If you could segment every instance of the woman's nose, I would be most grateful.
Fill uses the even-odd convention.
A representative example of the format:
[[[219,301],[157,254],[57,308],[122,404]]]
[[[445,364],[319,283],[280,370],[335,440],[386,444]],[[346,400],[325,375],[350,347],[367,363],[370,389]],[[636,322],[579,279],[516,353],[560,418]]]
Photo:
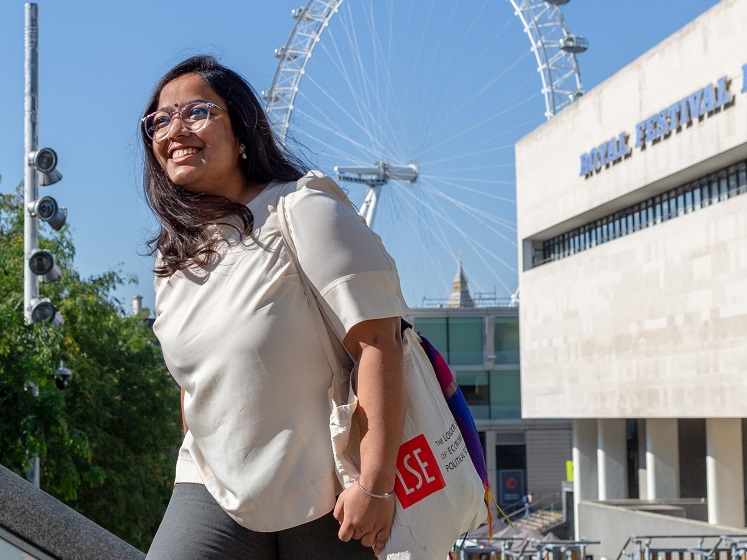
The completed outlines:
[[[167,136],[170,138],[184,136],[190,133],[183,125],[180,113],[177,113],[172,116],[171,122],[169,124],[168,132]]]

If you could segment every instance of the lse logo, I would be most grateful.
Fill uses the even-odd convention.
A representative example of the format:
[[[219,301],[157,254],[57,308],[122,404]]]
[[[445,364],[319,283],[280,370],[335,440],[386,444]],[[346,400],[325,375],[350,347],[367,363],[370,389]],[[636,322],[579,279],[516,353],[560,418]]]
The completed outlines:
[[[433,454],[424,435],[422,434],[401,445],[397,460],[397,475],[395,483],[395,492],[404,510],[405,509],[446,486],[444,479]]]

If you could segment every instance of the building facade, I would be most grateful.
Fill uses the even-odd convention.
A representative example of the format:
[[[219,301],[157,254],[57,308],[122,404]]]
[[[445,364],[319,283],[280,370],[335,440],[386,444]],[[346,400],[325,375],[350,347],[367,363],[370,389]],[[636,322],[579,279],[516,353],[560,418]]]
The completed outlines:
[[[585,500],[703,498],[707,503],[707,523],[744,529],[747,384],[747,55],[740,26],[747,20],[747,1],[725,0],[626,67],[519,142],[516,147],[517,183],[517,227],[520,244],[520,312],[522,415],[526,420],[553,417],[573,420],[574,495],[577,502]]]

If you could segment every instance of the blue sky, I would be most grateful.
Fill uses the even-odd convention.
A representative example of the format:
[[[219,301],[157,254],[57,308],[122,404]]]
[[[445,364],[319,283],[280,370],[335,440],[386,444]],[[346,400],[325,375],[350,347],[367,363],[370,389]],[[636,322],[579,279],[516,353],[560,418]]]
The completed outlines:
[[[131,0],[121,3],[87,0],[39,1],[39,144],[57,150],[63,182],[41,190],[66,206],[77,252],[75,265],[84,277],[115,269],[137,276],[139,284],[126,286],[116,294],[126,308],[135,293],[144,296],[144,305],[153,308],[151,259],[141,256],[154,225],[140,193],[141,152],[136,134],[145,100],[158,77],[179,60],[202,51],[214,54],[248,78],[258,91],[270,86],[277,63],[272,51],[286,42],[294,22],[289,11],[304,2],[281,0],[228,0],[215,4],[185,0],[176,4],[159,0]],[[501,139],[509,144],[541,123],[544,104],[537,95],[541,86],[518,19],[514,18],[506,0],[464,3],[495,11],[495,16],[476,18],[468,8],[449,13],[446,21],[455,38],[436,46],[433,38],[417,34],[417,22],[437,19],[426,15],[431,4],[443,8],[447,3],[421,0],[410,13],[395,20],[411,33],[409,48],[416,50],[419,40],[436,62],[449,58],[457,41],[466,52],[458,54],[473,62],[469,49],[479,50],[484,43],[495,66],[479,65],[485,84],[504,67],[513,70],[498,87],[507,94],[516,84],[515,98],[482,100],[473,108],[490,116],[498,105],[507,120],[496,126],[508,132]],[[592,47],[578,58],[585,90],[592,88],[712,6],[717,0],[573,0],[562,9],[569,31],[588,37]],[[456,240],[435,269],[429,268],[440,243],[438,235],[452,236],[430,228],[427,232],[415,233],[422,243],[403,242],[401,233],[391,242],[402,274],[405,297],[412,306],[420,303],[422,297],[447,297],[454,270],[454,252],[459,249],[474,289],[506,296],[516,287],[516,246],[484,226],[471,235],[480,241],[471,251]],[[10,192],[23,177],[23,109],[24,5],[21,1],[5,0],[0,7],[0,104],[6,112],[0,132],[0,192]],[[490,212],[513,224],[513,150],[505,149],[490,158],[496,185],[473,178],[479,190],[500,189],[500,198],[476,198],[462,190],[453,194],[457,207],[463,199],[473,209],[499,203]],[[382,205],[382,236],[385,242],[397,223],[408,222],[419,210],[393,197],[389,207]],[[441,78],[471,91],[476,89],[457,72],[467,65],[458,59],[428,72],[449,71]],[[330,69],[321,63],[305,79],[319,81]],[[325,155],[314,147],[309,160],[327,165]],[[435,92],[455,107],[454,90]],[[316,102],[310,87],[305,102]],[[392,64],[406,62],[407,56],[397,56]],[[422,99],[414,94],[412,101],[416,107]],[[469,120],[471,107],[462,114]],[[458,39],[467,34],[473,42]],[[301,142],[314,144],[298,134]],[[511,237],[507,228],[500,235]],[[330,50],[333,43],[321,41]]]

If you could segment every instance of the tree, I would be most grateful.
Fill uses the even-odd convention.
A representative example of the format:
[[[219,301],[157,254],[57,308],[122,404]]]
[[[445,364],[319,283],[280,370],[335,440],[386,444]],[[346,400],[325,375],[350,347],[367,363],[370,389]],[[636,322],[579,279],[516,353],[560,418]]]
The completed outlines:
[[[0,463],[22,475],[28,470],[30,458],[35,453],[41,458],[41,488],[135,546],[147,550],[171,495],[176,451],[182,437],[179,410],[179,390],[165,368],[159,347],[146,320],[126,316],[112,292],[126,281],[119,273],[111,271],[83,280],[73,268],[74,247],[66,227],[53,235],[40,235],[40,246],[51,250],[65,273],[61,281],[42,286],[43,296],[49,297],[66,319],[62,328],[45,324],[26,325],[23,313],[23,197],[20,187],[14,193],[0,195],[0,351]],[[52,374],[61,360],[74,374],[65,391],[57,389]],[[39,396],[35,398],[28,383],[37,385]]]

